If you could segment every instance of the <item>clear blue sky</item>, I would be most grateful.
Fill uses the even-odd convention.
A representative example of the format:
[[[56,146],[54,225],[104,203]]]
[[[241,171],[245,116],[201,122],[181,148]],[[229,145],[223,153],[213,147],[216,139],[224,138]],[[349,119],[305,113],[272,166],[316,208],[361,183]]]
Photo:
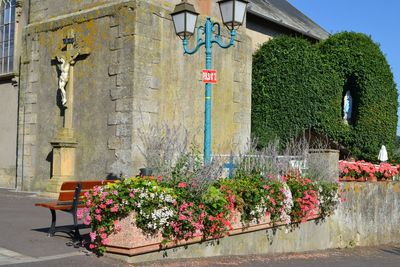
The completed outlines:
[[[400,0],[385,0],[381,1],[363,0],[289,0],[290,3],[331,34],[342,31],[350,31],[361,32],[371,36],[374,41],[380,44],[382,50],[386,57],[393,72],[398,91],[400,88]],[[398,123],[397,133],[400,135],[400,123]]]

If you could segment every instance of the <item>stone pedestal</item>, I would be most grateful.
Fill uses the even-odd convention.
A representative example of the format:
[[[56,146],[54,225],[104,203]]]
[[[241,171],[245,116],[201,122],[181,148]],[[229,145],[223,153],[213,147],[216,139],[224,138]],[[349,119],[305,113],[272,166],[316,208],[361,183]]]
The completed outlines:
[[[338,164],[339,160],[339,151],[331,149],[310,149],[308,157],[308,173],[312,176],[317,177],[321,180],[336,181],[339,179],[339,168]]]
[[[66,181],[75,180],[75,151],[78,144],[74,137],[73,130],[74,129],[62,128],[57,134],[51,144],[53,147],[52,175],[52,176],[45,190],[49,193],[53,193],[55,194],[59,192],[62,183]]]

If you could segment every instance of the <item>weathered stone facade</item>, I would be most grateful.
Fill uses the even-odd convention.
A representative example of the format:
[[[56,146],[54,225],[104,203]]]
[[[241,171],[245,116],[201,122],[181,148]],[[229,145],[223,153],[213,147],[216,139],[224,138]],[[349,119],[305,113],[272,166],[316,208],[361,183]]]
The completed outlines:
[[[204,47],[193,56],[184,55],[181,42],[174,32],[170,14],[178,0],[15,0],[14,66],[12,72],[0,74],[0,125],[0,187],[16,188],[20,190],[43,191],[60,166],[75,165],[74,175],[69,179],[100,179],[123,175],[128,176],[137,174],[139,167],[143,167],[143,158],[140,151],[142,145],[137,129],[153,124],[165,123],[187,128],[201,150],[203,142],[204,90],[200,72],[205,66]],[[213,52],[213,68],[218,71],[218,83],[212,87],[212,152],[216,154],[227,153],[243,149],[250,136],[251,55],[259,44],[281,33],[301,34],[315,40],[325,38],[328,34],[286,1],[276,0],[251,0],[247,10],[246,25],[240,28],[235,46],[225,50],[214,45]],[[91,51],[89,56],[79,59],[74,67],[73,84],[74,91],[73,126],[73,139],[77,141],[77,147],[69,149],[72,156],[67,165],[55,159],[63,158],[51,143],[62,128],[64,115],[60,103],[57,61],[53,57],[63,49],[63,39],[71,29],[75,31],[78,45],[86,47]],[[209,15],[213,21],[221,20],[216,0],[191,0],[200,15],[198,25]],[[228,41],[228,31],[223,27],[224,41]],[[195,41],[193,37],[189,43],[192,48]],[[59,163],[52,165],[53,159]]]
[[[15,184],[15,179],[16,175],[15,166],[16,144],[17,142],[16,138],[17,118],[17,107],[18,91],[18,87],[14,86],[11,84],[0,84],[1,97],[0,100],[0,120],[1,124],[0,131],[0,146],[3,151],[0,154],[0,187],[13,188]]]
[[[77,179],[102,179],[121,175],[130,176],[138,173],[138,168],[143,166],[143,158],[139,150],[140,140],[136,130],[144,125],[165,122],[186,127],[202,147],[204,100],[204,85],[201,81],[200,71],[204,68],[205,55],[203,50],[192,56],[183,55],[181,40],[175,35],[172,22],[169,14],[178,1],[119,1],[55,1],[32,1],[31,2],[30,24],[25,28],[21,71],[19,123],[20,135],[18,149],[18,179],[26,190],[43,191],[51,176],[52,148],[50,142],[62,125],[61,107],[57,104],[57,92],[58,76],[56,64],[52,58],[63,46],[62,40],[70,29],[75,29],[78,45],[88,47],[91,53],[88,57],[77,62],[74,68],[74,98],[73,125],[77,141],[75,175]],[[213,67],[219,74],[218,84],[213,87],[212,153],[228,153],[243,147],[250,137],[251,43],[244,30],[239,30],[237,45],[227,50],[213,47]],[[210,5],[195,5],[198,10],[205,11],[218,10],[215,2]],[[214,20],[219,20],[219,13],[211,14]],[[194,44],[193,37],[189,45]]]

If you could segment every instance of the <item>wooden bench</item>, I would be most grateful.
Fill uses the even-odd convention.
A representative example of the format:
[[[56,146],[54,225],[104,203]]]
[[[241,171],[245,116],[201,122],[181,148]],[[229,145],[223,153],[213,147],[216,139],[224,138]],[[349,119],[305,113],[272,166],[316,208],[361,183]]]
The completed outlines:
[[[77,215],[77,209],[86,207],[82,202],[82,198],[84,194],[95,186],[105,185],[109,183],[115,182],[115,180],[105,180],[103,181],[69,181],[62,183],[60,191],[59,196],[57,201],[53,202],[39,203],[35,203],[35,206],[48,208],[50,210],[52,218],[50,228],[48,232],[48,236],[53,236],[57,232],[62,232],[66,233],[75,239],[81,241],[82,239],[79,231]],[[56,211],[61,211],[71,213],[73,217],[74,227],[73,229],[64,226],[60,227],[56,227]]]

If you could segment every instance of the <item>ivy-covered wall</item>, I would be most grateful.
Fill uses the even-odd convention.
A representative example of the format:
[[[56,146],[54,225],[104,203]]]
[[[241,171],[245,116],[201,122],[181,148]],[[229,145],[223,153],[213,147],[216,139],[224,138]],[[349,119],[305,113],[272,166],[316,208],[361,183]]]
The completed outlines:
[[[308,41],[300,38],[284,36],[276,38],[264,44],[255,54],[253,59],[252,104],[252,135],[258,139],[261,146],[276,138],[284,142],[291,138],[295,137],[305,130],[309,129],[327,136],[355,157],[371,160],[375,160],[381,145],[385,144],[390,153],[394,148],[397,123],[397,92],[392,73],[388,64],[378,45],[372,41],[370,37],[360,33],[344,32],[333,35],[319,44],[312,44]],[[348,124],[343,119],[343,98],[348,89],[352,97],[352,116]]]

